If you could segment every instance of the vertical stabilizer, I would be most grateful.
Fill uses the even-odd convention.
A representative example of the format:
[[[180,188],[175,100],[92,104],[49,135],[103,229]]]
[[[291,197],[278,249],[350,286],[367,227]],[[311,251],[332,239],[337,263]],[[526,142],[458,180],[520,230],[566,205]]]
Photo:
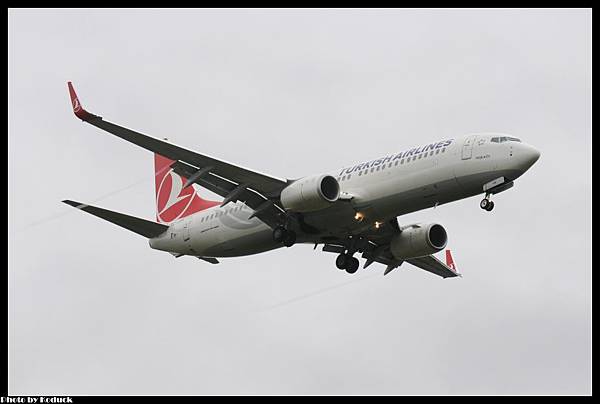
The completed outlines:
[[[175,173],[171,167],[175,161],[155,153],[155,186],[157,221],[160,223],[169,223],[192,214],[220,204],[220,202],[205,200],[198,196],[193,186],[183,188],[187,179]]]

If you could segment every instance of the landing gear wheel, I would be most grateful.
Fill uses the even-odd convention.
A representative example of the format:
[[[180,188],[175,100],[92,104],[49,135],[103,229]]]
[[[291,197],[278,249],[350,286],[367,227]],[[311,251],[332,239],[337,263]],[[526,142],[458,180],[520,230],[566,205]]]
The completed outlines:
[[[348,261],[348,257],[347,255],[342,253],[336,258],[336,267],[341,270],[347,269],[346,268],[346,266]]]
[[[277,226],[273,231],[273,239],[276,243],[280,243],[284,241],[287,232],[285,228],[281,226]]]
[[[489,205],[484,209],[487,211],[491,211],[494,207],[494,203],[495,202],[491,201],[487,204]]]
[[[290,247],[294,245],[296,241],[296,236],[295,232],[288,230],[286,233],[284,238],[283,243],[286,247]]]
[[[483,198],[480,203],[480,207],[485,210],[488,210],[488,205],[492,202],[486,198]]]
[[[357,258],[353,257],[351,257],[348,261],[347,265],[346,270],[349,274],[353,274],[358,270],[359,266],[359,261]]]

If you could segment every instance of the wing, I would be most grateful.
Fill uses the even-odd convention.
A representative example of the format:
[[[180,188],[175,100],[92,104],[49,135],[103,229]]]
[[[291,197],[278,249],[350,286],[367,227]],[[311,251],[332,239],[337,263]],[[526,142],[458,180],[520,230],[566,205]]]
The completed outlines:
[[[264,174],[245,168],[202,154],[184,148],[156,138],[142,134],[107,121],[103,118],[84,110],[70,81],[68,86],[74,113],[81,120],[146,149],[176,161],[174,168],[180,172],[184,171],[190,179],[187,185],[195,182],[203,186],[225,198],[224,203],[240,200],[246,202],[251,208],[255,209],[255,215],[272,227],[279,221],[283,210],[275,203],[282,189],[289,184],[286,180]]]
[[[361,234],[362,240],[358,242],[360,244],[353,244],[353,238],[332,240],[328,241],[323,247],[323,251],[335,253],[343,253],[348,250],[360,251],[365,261],[363,268],[367,268],[370,264],[376,262],[387,266],[383,274],[386,275],[396,268],[402,265],[405,261],[396,259],[392,254],[390,250],[390,244],[392,237],[401,232],[396,219],[393,219],[382,225],[378,230],[365,232]],[[405,260],[410,264],[444,278],[461,276],[456,269],[450,250],[446,250],[446,264],[439,260],[433,255]]]
[[[407,259],[406,262],[419,268],[444,278],[455,277],[461,276],[455,269],[453,264],[448,263],[448,264],[442,262],[433,255],[429,255],[422,257]],[[389,245],[387,245],[376,247],[370,252],[367,251],[363,252],[363,257],[367,259],[364,266],[365,267],[369,265],[373,262],[377,262],[386,265],[384,275],[386,275],[396,268],[403,264],[404,260],[398,260],[393,257],[389,251]],[[450,250],[446,250],[446,256],[450,255]]]
[[[428,255],[430,256],[426,256],[407,260],[407,262],[422,269],[444,278],[460,276],[455,269],[439,260],[433,255]],[[451,250],[446,251],[447,257],[450,251]]]

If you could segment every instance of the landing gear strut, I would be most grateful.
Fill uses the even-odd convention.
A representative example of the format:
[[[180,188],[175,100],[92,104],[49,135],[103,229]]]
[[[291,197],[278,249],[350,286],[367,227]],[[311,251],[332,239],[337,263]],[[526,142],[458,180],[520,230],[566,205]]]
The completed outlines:
[[[278,243],[283,243],[286,247],[290,247],[294,245],[296,241],[296,232],[287,229],[282,226],[277,226],[273,231],[273,240]]]
[[[355,273],[359,267],[359,260],[346,253],[341,253],[336,259],[336,265],[338,269],[343,270],[351,274]]]
[[[491,211],[494,207],[494,202],[490,200],[490,194],[486,194],[485,198],[481,200],[480,205],[481,208],[487,211]]]

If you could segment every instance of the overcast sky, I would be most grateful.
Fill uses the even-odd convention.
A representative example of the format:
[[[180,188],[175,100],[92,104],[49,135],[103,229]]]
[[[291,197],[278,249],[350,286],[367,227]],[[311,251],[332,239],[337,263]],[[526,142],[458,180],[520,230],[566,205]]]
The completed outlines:
[[[591,387],[591,10],[261,10],[130,10],[9,10],[9,394],[589,394]],[[65,82],[73,80],[84,107],[106,119],[219,158],[280,177],[292,178],[323,172],[440,139],[481,131],[509,132],[540,149],[542,158],[508,191],[494,197],[495,209],[490,213],[479,209],[479,196],[398,218],[401,224],[436,221],[446,227],[461,278],[444,280],[407,264],[384,278],[381,264],[350,275],[335,268],[335,255],[302,245],[248,257],[225,259],[217,267],[191,257],[178,258],[151,249],[142,237],[59,203],[66,197],[149,219],[154,217],[153,154],[74,118]]]

